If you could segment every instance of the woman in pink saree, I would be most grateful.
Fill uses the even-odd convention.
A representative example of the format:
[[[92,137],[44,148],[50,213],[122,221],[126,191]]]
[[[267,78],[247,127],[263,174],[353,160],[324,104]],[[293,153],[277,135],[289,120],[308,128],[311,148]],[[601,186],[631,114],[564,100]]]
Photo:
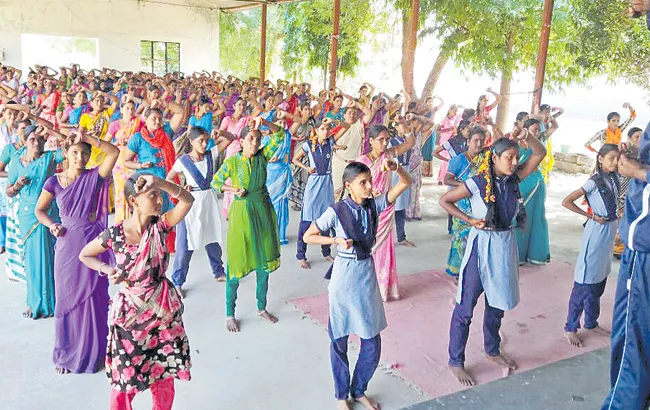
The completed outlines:
[[[439,137],[438,146],[442,146],[444,144],[455,134],[457,126],[462,118],[462,116],[457,113],[458,106],[456,104],[452,104],[449,108],[448,112],[438,126],[437,130],[437,134]],[[438,177],[438,181],[440,185],[443,183],[448,169],[448,162],[442,162],[440,166]],[[451,159],[446,150],[439,154],[448,159]]]
[[[244,98],[238,98],[234,104],[234,113],[224,118],[219,128],[233,134],[235,138],[226,149],[225,159],[235,155],[242,149],[241,140],[241,133],[247,125],[250,119],[256,117],[262,112],[262,108],[255,99],[250,99],[254,106],[251,116],[243,115],[246,104]],[[229,208],[234,199],[234,193],[226,191],[223,196],[221,213],[224,218],[228,218]],[[229,180],[225,182],[229,183]]]
[[[134,172],[124,166],[124,157],[126,146],[131,136],[139,132],[142,128],[144,123],[135,114],[136,109],[135,104],[132,100],[128,99],[121,107],[121,112],[122,118],[111,123],[108,129],[107,137],[111,138],[119,149],[120,153],[118,160],[113,169],[113,178],[115,193],[115,222],[116,224],[124,220],[128,215],[128,207],[124,195],[124,187],[126,181]]]
[[[381,295],[383,301],[400,299],[399,291],[395,247],[395,208],[393,203],[379,214],[376,241],[372,251],[373,260]],[[406,134],[406,141],[400,145],[388,148],[391,137],[389,129],[382,125],[374,125],[369,128],[368,135],[371,149],[369,153],[359,157],[356,161],[366,165],[370,168],[372,173],[373,187],[375,196],[388,193],[392,185],[392,173],[387,165],[387,161],[393,161],[394,158],[407,152],[415,146],[415,137],[411,134]]]

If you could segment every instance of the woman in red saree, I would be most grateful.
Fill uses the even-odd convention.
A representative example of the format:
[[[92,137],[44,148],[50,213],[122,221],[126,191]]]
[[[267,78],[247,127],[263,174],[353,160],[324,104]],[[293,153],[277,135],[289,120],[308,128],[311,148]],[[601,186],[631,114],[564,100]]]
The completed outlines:
[[[61,95],[57,88],[56,80],[47,80],[44,85],[45,87],[45,93],[38,95],[36,100],[37,112],[39,113],[39,117],[44,119],[54,125],[55,130],[58,130],[58,125],[56,113],[58,107],[61,99]]]
[[[165,124],[163,120],[163,114],[159,108],[146,108],[145,113],[146,122],[139,132],[132,135],[127,144],[123,156],[124,166],[132,170],[137,174],[144,172],[150,173],[163,180],[172,168],[176,158],[175,152],[172,142],[172,137],[182,124],[185,117],[185,111],[179,104],[169,103],[167,107],[175,113],[170,122]],[[168,250],[173,253],[175,249],[175,235],[173,231],[168,237]],[[163,194],[163,211],[170,209],[172,204],[168,195]]]
[[[148,174],[129,177],[125,185],[125,193],[132,215],[121,223],[107,229],[81,251],[80,258],[85,265],[110,279],[114,284],[123,283],[122,287],[113,298],[109,318],[109,337],[106,360],[106,371],[112,386],[109,410],[132,410],[131,403],[136,394],[151,388],[154,410],[171,410],[175,394],[174,379],[190,381],[190,350],[182,319],[183,305],[173,285],[165,276],[169,261],[169,253],[165,244],[167,237],[175,225],[182,221],[191,208],[194,199],[190,192],[177,185]],[[177,205],[163,214],[163,192],[179,200]],[[109,249],[115,254],[116,266],[109,266],[97,257]]]

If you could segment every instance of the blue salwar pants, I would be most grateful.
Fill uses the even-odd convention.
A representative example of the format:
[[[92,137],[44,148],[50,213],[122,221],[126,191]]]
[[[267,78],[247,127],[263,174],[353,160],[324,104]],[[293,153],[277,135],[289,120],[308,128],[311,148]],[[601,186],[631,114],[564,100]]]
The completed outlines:
[[[5,246],[6,244],[6,224],[7,216],[0,216],[0,246]]]
[[[337,400],[347,400],[350,394],[354,398],[359,398],[365,395],[368,385],[378,366],[381,354],[381,339],[379,334],[371,339],[360,339],[360,351],[351,381],[350,378],[349,361],[347,356],[348,346],[348,337],[346,336],[334,340],[330,324],[328,324],[328,332],[331,341],[330,354],[335,390],[335,396]]]
[[[564,330],[568,332],[576,332],[580,327],[580,319],[584,310],[584,325],[585,329],[595,329],[598,325],[598,320],[600,313],[600,299],[604,292],[606,284],[606,279],[601,282],[594,284],[581,284],[574,281],[574,286],[569,300],[569,304],[567,320]]]
[[[400,210],[395,212],[396,232],[397,236],[397,241],[402,242],[406,240],[405,226],[406,218],[406,210]]]
[[[297,252],[296,256],[297,260],[306,260],[306,256],[307,246],[303,239],[303,237],[306,232],[311,225],[312,221],[301,221],[299,225],[299,229],[297,243]],[[331,256],[331,245],[321,245],[321,251],[323,256],[327,257]],[[329,232],[328,234],[321,233],[322,236],[329,236]]]
[[[187,232],[185,221],[183,219],[176,227],[176,234],[175,243],[176,253],[173,266],[172,281],[174,286],[181,287],[185,282],[188,274],[190,262],[194,252],[188,249]],[[225,273],[222,260],[222,249],[218,243],[212,243],[205,246],[206,251],[212,272],[215,278],[225,276]]]
[[[643,253],[626,249],[623,255],[618,278],[613,317],[611,345],[611,390],[602,407],[605,410],[634,410],[647,409],[650,404],[650,269],[650,253]]]
[[[453,367],[463,367],[465,362],[465,352],[469,334],[469,329],[473,315],[473,311],[480,296],[484,291],[478,268],[478,258],[475,244],[462,276],[462,288],[461,303],[457,303],[452,314],[450,329],[449,358],[449,365]],[[483,328],[485,353],[490,356],[499,356],[501,339],[499,333],[504,311],[490,306],[486,296]]]

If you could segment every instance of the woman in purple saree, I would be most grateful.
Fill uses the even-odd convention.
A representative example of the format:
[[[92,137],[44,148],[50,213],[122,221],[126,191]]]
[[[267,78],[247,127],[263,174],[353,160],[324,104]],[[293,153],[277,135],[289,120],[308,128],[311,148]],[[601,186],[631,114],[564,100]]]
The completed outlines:
[[[103,368],[106,352],[108,329],[107,321],[109,308],[108,279],[82,264],[78,259],[81,249],[106,229],[108,220],[108,182],[106,178],[110,175],[119,155],[118,148],[107,142],[91,137],[77,137],[69,140],[64,152],[69,164],[68,169],[51,177],[46,181],[36,206],[35,213],[40,223],[46,226],[57,239],[55,247],[54,270],[56,304],[55,309],[55,339],[53,355],[53,362],[58,373],[93,373]],[[91,145],[101,149],[107,156],[97,168],[85,169],[91,153]],[[47,213],[54,199],[57,203],[62,223],[55,223]],[[110,262],[111,254],[107,252],[104,256],[106,263]]]

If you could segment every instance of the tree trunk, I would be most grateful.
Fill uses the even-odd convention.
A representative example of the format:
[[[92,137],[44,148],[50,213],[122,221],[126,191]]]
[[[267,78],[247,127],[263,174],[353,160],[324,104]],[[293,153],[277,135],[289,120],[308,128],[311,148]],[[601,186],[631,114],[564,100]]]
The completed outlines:
[[[437,83],[444,68],[458,46],[461,43],[466,39],[466,34],[459,30],[445,37],[439,50],[437,57],[425,83],[421,96],[423,100],[433,95]]]
[[[508,115],[513,66],[512,58],[512,54],[515,42],[514,37],[514,32],[511,32],[506,41],[506,52],[504,56],[501,76],[500,95],[502,96],[502,100],[497,109],[496,124],[504,133],[508,131],[505,128],[507,117]]]
[[[508,114],[510,99],[509,93],[510,93],[512,77],[512,73],[502,72],[500,89],[499,93],[502,97],[501,103],[499,105],[497,110],[496,123],[499,128],[505,133],[510,132],[505,127]]]
[[[410,7],[410,5],[402,10],[402,32],[401,65],[401,71],[403,83],[403,88],[406,89],[407,80],[408,62],[408,53],[410,40],[408,35],[410,28],[410,15],[408,7]],[[412,96],[414,99],[416,97]]]

